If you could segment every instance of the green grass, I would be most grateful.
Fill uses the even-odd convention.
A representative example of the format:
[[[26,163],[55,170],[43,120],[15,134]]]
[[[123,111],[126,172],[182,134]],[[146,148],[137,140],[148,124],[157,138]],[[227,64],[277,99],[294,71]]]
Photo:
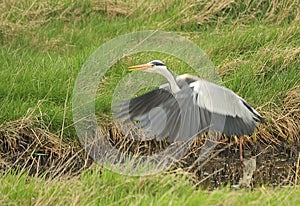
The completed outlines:
[[[224,85],[236,92],[261,111],[269,111],[275,107],[281,108],[287,91],[300,84],[299,53],[300,38],[299,11],[294,5],[296,1],[290,0],[288,5],[274,1],[264,1],[264,10],[254,7],[263,2],[258,0],[246,7],[240,0],[234,5],[224,5],[209,12],[204,10],[206,1],[200,5],[187,1],[171,1],[163,3],[152,1],[103,1],[99,4],[95,1],[85,1],[81,4],[66,0],[53,2],[45,0],[33,3],[25,0],[1,3],[0,42],[1,46],[0,59],[0,124],[23,117],[32,111],[43,120],[53,133],[60,133],[64,121],[64,138],[76,138],[72,121],[71,102],[75,80],[84,62],[102,44],[119,35],[141,30],[157,29],[175,32],[193,41],[205,50],[221,75]],[[105,170],[100,177],[98,170],[82,174],[79,179],[49,180],[17,174],[9,174],[0,177],[1,205],[16,204],[58,205],[69,204],[116,205],[120,203],[126,205],[146,205],[150,204],[161,205],[181,205],[185,204],[198,205],[258,205],[294,205],[299,202],[300,188],[273,189],[261,187],[253,191],[230,191],[226,188],[210,192],[196,189],[184,178],[171,175],[135,178],[118,175]],[[167,55],[155,53],[143,53],[122,59],[109,71],[98,95],[97,114],[102,118],[110,118],[110,103],[114,88],[122,77],[128,73],[127,67],[133,63],[143,63],[155,59],[163,59],[176,74],[191,72],[184,63]]]
[[[80,178],[73,178],[66,180],[44,180],[40,178],[9,174],[0,179],[1,187],[0,191],[1,197],[0,205],[17,204],[28,205],[32,204],[41,205],[61,205],[65,204],[80,205],[175,205],[279,205],[296,205],[300,200],[300,192],[299,188],[288,187],[284,189],[273,189],[261,187],[250,191],[244,190],[236,191],[226,187],[212,191],[198,190],[183,176],[175,176],[171,174],[165,175],[158,175],[147,177],[135,177],[135,178],[123,176],[110,172],[104,169],[101,176],[98,168],[92,171],[83,173]]]

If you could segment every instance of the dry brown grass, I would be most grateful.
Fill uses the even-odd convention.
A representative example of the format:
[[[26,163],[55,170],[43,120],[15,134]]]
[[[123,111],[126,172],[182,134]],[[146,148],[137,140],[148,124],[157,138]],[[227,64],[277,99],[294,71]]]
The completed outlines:
[[[48,23],[54,20],[67,21],[76,21],[92,12],[106,12],[110,14],[127,14],[127,12],[123,12],[129,8],[124,4],[118,3],[118,8],[112,3],[115,1],[92,1],[92,5],[87,5],[86,7],[84,3],[77,2],[79,3],[68,1],[55,1],[55,2],[47,0],[37,1],[22,0],[18,1],[14,0],[8,0],[0,3],[0,29],[2,33],[5,37],[10,37],[18,34],[18,32],[24,32],[28,33],[34,29],[39,27],[44,24]]]
[[[27,117],[19,120],[13,121],[0,125],[0,152],[1,156],[0,163],[0,171],[4,172],[15,171],[27,172],[31,175],[45,175],[48,177],[60,177],[80,174],[81,171],[90,167],[92,163],[91,159],[88,158],[81,147],[77,145],[63,142],[57,135],[50,133],[47,127],[40,122],[36,121],[31,117]]]
[[[127,1],[113,0],[91,1],[88,3],[72,2],[64,0],[54,2],[49,0],[36,1],[22,0],[18,1],[14,0],[7,0],[0,3],[0,28],[3,34],[7,36],[15,34],[19,31],[28,31],[38,27],[51,21],[57,19],[64,21],[75,21],[91,13],[102,13],[111,16],[122,15],[122,16],[135,18],[139,16],[146,19],[152,15],[156,15],[175,8],[174,15],[160,23],[160,28],[163,28],[172,22],[176,24],[184,24],[196,21],[199,25],[215,23],[226,23],[235,24],[240,23],[244,24],[256,20],[264,22],[270,22],[278,24],[288,21],[295,21],[296,22],[300,20],[300,10],[298,0],[278,1],[280,0],[262,0],[252,1],[232,0],[212,1],[208,0],[194,1],[183,1],[179,2],[174,0],[157,2],[142,0],[135,1],[133,0]]]
[[[299,85],[291,89],[287,94],[285,99],[284,100],[284,107],[276,116],[276,111],[272,116],[272,122],[271,126],[270,131],[273,131],[273,133],[278,135],[281,138],[286,139],[292,142],[299,142],[300,140],[300,87]],[[270,136],[269,138],[274,138],[274,136]]]
[[[234,24],[241,23],[245,24],[250,22],[254,20],[259,20],[263,22],[270,22],[274,23],[279,24],[285,21],[298,21],[300,17],[300,13],[299,2],[296,0],[283,1],[275,0],[259,0],[255,1],[249,0],[244,1],[240,0],[234,0],[212,1],[207,0],[205,1],[198,1],[190,6],[191,8],[195,7],[195,9],[189,9],[192,13],[191,18],[186,19],[186,21],[197,20],[199,25],[210,23],[215,23],[219,24],[224,22],[229,21]]]

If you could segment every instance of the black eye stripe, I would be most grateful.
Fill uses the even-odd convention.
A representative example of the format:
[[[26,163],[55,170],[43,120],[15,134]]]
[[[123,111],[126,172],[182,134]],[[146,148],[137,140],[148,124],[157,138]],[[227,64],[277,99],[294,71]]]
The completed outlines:
[[[151,62],[153,65],[158,66],[164,66],[164,64],[163,63],[154,61],[155,62]]]

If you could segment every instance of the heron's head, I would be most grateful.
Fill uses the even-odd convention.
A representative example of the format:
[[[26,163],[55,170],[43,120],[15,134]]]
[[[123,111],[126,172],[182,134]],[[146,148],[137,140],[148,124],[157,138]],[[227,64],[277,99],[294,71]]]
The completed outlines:
[[[139,70],[148,72],[157,73],[163,73],[164,71],[168,71],[168,69],[167,67],[162,61],[158,60],[154,60],[144,64],[132,66],[129,67],[130,71],[137,71]]]

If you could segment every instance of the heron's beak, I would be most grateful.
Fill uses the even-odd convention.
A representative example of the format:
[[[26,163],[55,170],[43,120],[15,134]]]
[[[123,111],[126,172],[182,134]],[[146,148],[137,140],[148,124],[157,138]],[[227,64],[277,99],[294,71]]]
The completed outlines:
[[[133,71],[144,70],[148,69],[152,67],[152,65],[148,64],[140,64],[142,65],[137,65],[128,67],[129,69],[129,71]]]

